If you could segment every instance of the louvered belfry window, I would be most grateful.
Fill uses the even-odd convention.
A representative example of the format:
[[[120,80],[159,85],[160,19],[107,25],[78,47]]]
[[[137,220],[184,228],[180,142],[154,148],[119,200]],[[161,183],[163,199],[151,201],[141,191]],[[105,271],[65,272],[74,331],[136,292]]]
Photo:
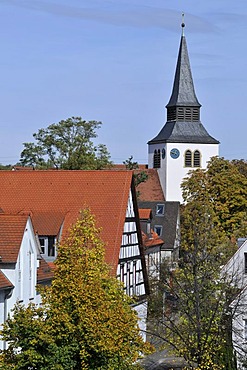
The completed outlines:
[[[168,108],[167,113],[167,120],[170,121],[175,121],[176,119],[176,108],[174,107],[170,107],[172,108]]]
[[[192,121],[196,122],[194,121],[198,121],[200,120],[199,109],[200,108],[193,108],[192,115]]]
[[[193,166],[196,167],[201,167],[201,155],[199,151],[197,150],[194,151]]]
[[[198,122],[200,119],[200,112],[199,108],[195,107],[169,107],[167,111],[167,120],[170,121],[174,121],[176,120],[181,122],[185,121],[186,122]]]
[[[161,154],[160,149],[156,150],[155,148],[154,152],[153,161],[153,168],[160,168],[161,158]]]
[[[192,167],[192,152],[189,150],[188,149],[185,153],[185,167]]]

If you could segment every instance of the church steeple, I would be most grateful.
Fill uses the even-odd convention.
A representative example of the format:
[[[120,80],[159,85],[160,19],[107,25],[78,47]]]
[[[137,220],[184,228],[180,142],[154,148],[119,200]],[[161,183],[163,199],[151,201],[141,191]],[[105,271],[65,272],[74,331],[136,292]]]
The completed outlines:
[[[148,167],[157,169],[159,178],[165,197],[166,201],[183,201],[181,189],[181,183],[191,170],[195,170],[199,168],[206,169],[210,158],[219,155],[219,141],[212,137],[207,131],[200,120],[200,111],[201,105],[196,97],[190,65],[184,30],[185,25],[182,21],[182,32],[175,75],[171,97],[167,106],[167,121],[158,134],[158,135],[148,142]]]
[[[173,88],[170,100],[166,107],[167,109],[167,121],[200,121],[200,109],[201,105],[198,100],[196,96],[193,81],[190,65],[186,41],[184,34],[184,29],[185,25],[182,21],[182,32],[177,63],[174,81]]]
[[[171,97],[166,107],[167,109],[167,121],[157,136],[148,142],[148,144],[173,142],[176,143],[194,143],[215,144],[219,144],[219,141],[210,136],[200,121],[200,111],[201,105],[196,97],[189,59],[186,41],[184,34],[185,23],[182,23],[182,32],[178,56],[176,69],[173,87]]]

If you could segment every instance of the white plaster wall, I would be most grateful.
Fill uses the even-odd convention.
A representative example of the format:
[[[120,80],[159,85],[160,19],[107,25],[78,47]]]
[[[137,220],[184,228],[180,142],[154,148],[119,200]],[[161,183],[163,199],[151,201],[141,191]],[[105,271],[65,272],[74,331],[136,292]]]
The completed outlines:
[[[241,359],[246,357],[247,347],[247,343],[245,337],[245,320],[247,320],[247,275],[245,272],[245,259],[244,254],[247,253],[247,241],[245,241],[228,262],[223,268],[221,272],[221,276],[228,278],[230,284],[235,285],[240,291],[239,295],[236,298],[231,305],[233,317],[232,324],[232,337],[234,349],[237,355],[238,369],[244,369],[241,364]]]
[[[40,297],[36,295],[37,275],[37,246],[32,226],[30,219],[28,219],[21,244],[19,252],[18,259],[16,264],[12,264],[12,268],[1,268],[2,271],[14,287],[12,294],[5,302],[7,308],[4,308],[4,294],[3,292],[3,298],[0,294],[0,324],[4,323],[4,310],[6,309],[9,315],[11,311],[18,300],[25,305],[31,302],[40,303]],[[32,250],[32,275],[30,280],[29,253],[30,250]],[[21,281],[19,278],[19,267],[20,265],[21,271]],[[3,348],[3,343],[4,342],[0,341],[0,348]],[[30,283],[33,283],[31,288]],[[19,261],[21,262],[19,265]]]
[[[140,329],[140,333],[142,336],[144,341],[146,341],[146,332],[147,310],[147,301],[146,301],[139,303],[140,304],[134,306],[135,311],[137,312],[138,318],[138,325]]]
[[[232,304],[233,319],[232,322],[232,337],[233,345],[237,358],[237,368],[240,370],[247,368],[242,366],[242,360],[246,359],[247,348],[247,344],[245,336],[245,322],[247,319],[247,289],[245,288],[236,299]]]
[[[161,154],[161,166],[158,170],[158,172],[163,192],[164,192],[166,201],[178,201],[183,202],[182,194],[180,186],[182,181],[187,175],[190,170],[197,169],[195,168],[189,168],[184,166],[184,155],[187,149],[193,152],[198,149],[201,154],[201,168],[205,169],[207,166],[207,164],[211,157],[219,155],[219,144],[202,144],[180,143],[168,143],[164,144],[159,144],[149,145],[149,155],[148,164],[149,168],[153,168],[153,154],[155,149],[160,149],[161,153],[163,148],[165,149],[166,153],[164,160]],[[170,153],[172,148],[177,148],[180,153],[179,157],[176,159],[171,158]]]
[[[235,285],[240,289],[242,289],[247,283],[247,275],[245,272],[245,262],[244,254],[247,253],[247,240],[246,240],[222,269],[222,275],[227,274],[230,282]]]

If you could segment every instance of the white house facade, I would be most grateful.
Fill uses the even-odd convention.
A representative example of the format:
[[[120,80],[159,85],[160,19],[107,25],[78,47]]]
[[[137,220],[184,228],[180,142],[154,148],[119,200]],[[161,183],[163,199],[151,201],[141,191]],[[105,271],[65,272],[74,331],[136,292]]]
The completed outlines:
[[[231,304],[232,316],[232,340],[234,349],[236,354],[238,369],[242,370],[246,369],[247,365],[247,296],[247,239],[239,248],[236,252],[224,267],[221,273],[226,275],[228,280],[229,280],[229,284],[233,285],[238,293],[235,299]],[[246,362],[244,367],[243,362]]]
[[[132,190],[130,190],[124,225],[124,228],[122,236],[122,242],[120,250],[118,267],[117,268],[117,277],[124,285],[124,290],[128,295],[137,297],[136,303],[134,306],[139,318],[139,327],[144,338],[145,338],[147,311],[147,303],[146,299],[147,287],[146,276],[144,256],[140,249],[142,246],[142,241],[137,215],[137,209],[134,204]]]
[[[1,232],[0,239],[0,252],[1,256],[0,267],[1,276],[6,281],[1,285],[0,294],[0,324],[4,323],[17,301],[26,306],[31,302],[38,304],[40,303],[40,295],[36,292],[37,280],[37,273],[40,261],[39,258],[39,244],[34,233],[30,217],[24,216],[16,216],[0,215],[0,230],[4,229],[9,240],[9,244],[6,244],[5,236]],[[3,349],[5,345],[4,341],[0,341],[0,348]]]

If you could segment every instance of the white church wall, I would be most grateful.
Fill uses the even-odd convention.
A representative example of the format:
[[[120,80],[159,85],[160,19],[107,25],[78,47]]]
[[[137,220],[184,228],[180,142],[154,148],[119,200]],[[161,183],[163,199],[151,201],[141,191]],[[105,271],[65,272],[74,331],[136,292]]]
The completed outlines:
[[[181,187],[182,180],[187,176],[189,171],[199,167],[185,167],[185,151],[190,150],[193,154],[196,149],[200,152],[201,156],[201,168],[205,169],[207,166],[207,164],[211,157],[219,155],[219,144],[203,144],[181,143],[161,143],[157,144],[149,145],[149,160],[148,164],[149,168],[153,168],[153,160],[154,150],[160,149],[161,155],[161,159],[160,168],[157,169],[159,176],[163,192],[164,192],[166,201],[176,201],[183,202]],[[171,151],[174,149],[178,150],[179,154],[177,158],[171,158]]]

